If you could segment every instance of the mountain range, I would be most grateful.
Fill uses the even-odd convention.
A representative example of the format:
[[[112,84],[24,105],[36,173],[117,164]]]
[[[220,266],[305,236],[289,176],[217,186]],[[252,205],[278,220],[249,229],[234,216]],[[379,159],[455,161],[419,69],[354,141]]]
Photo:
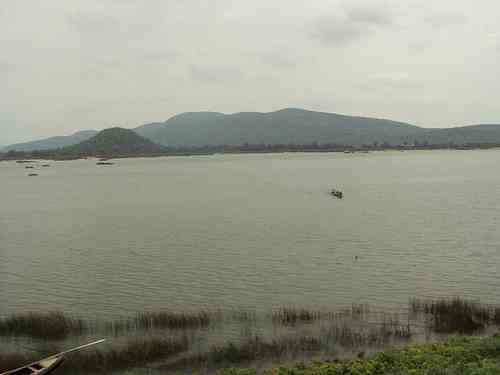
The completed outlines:
[[[190,112],[177,115],[164,122],[146,124],[133,129],[139,135],[159,145],[172,148],[188,148],[210,146],[240,146],[246,144],[286,145],[291,144],[304,145],[313,143],[358,146],[365,144],[386,143],[393,145],[421,143],[435,144],[500,144],[500,124],[486,124],[452,128],[436,129],[425,128],[402,122],[365,117],[359,117],[289,108],[269,113],[247,112],[232,114],[212,112]],[[50,150],[78,144],[95,136],[98,131],[88,130],[76,133],[70,136],[57,137],[7,146],[2,151],[14,150],[19,151]]]

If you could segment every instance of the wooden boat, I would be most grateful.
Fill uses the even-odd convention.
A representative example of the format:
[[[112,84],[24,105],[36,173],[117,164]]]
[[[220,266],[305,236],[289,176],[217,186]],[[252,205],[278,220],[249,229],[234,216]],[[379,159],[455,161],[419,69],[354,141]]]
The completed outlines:
[[[339,190],[334,189],[329,193],[333,196],[339,199],[342,199],[343,197],[343,192]]]
[[[65,358],[61,355],[62,356],[55,356],[44,359],[30,364],[17,369],[12,370],[1,374],[0,375],[42,375],[49,374],[62,364]]]
[[[103,342],[106,340],[99,340],[94,342],[77,347],[57,354],[51,356],[41,360],[37,361],[16,369],[1,373],[0,375],[46,375],[51,373],[61,365],[65,359],[65,355],[72,352],[77,351]]]

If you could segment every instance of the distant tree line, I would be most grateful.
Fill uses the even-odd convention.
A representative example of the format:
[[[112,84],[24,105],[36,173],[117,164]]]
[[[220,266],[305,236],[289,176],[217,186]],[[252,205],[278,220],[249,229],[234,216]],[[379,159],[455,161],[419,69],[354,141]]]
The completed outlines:
[[[370,144],[354,145],[344,145],[332,143],[326,143],[314,142],[310,144],[258,144],[228,145],[193,147],[164,147],[162,151],[157,152],[137,153],[115,153],[111,150],[107,152],[96,154],[89,152],[72,152],[65,148],[51,150],[29,151],[16,151],[12,150],[5,153],[0,153],[0,160],[40,159],[55,160],[71,160],[89,157],[121,158],[127,157],[167,156],[190,155],[204,155],[218,153],[269,153],[292,152],[349,152],[395,150],[425,150],[448,149],[487,149],[500,147],[500,144],[493,143],[489,144],[481,143],[474,143],[456,144],[452,142],[443,144],[431,144],[426,141],[410,143],[406,142],[402,144],[395,145],[385,142],[374,142]]]

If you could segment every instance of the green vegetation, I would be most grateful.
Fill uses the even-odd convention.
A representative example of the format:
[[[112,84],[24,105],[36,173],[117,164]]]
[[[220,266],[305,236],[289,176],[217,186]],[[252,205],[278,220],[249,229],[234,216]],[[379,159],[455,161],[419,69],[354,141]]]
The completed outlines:
[[[413,346],[398,350],[393,350],[379,353],[370,358],[345,361],[318,362],[311,365],[299,364],[293,367],[281,367],[264,371],[264,375],[495,375],[500,374],[500,336],[484,338],[460,337],[451,339],[444,343]],[[238,369],[232,368],[219,371],[217,375],[254,375],[258,372],[253,369]]]
[[[268,313],[241,310],[176,312],[167,310],[140,313],[130,318],[111,321],[88,321],[60,313],[29,313],[0,318],[0,333],[8,344],[9,337],[22,348],[23,342],[37,351],[49,354],[64,350],[69,341],[85,341],[90,337],[107,337],[109,346],[86,352],[78,353],[71,357],[70,367],[76,371],[80,368],[86,372],[124,369],[159,362],[159,368],[167,372],[207,369],[212,370],[233,366],[256,366],[269,361],[281,363],[298,358],[335,358],[340,354],[363,358],[366,352],[378,351],[420,340],[444,340],[451,334],[483,334],[498,327],[500,319],[500,306],[487,305],[474,301],[454,298],[450,299],[428,300],[412,299],[407,309],[392,311],[372,310],[368,305],[354,305],[344,310],[330,311],[290,306],[277,308]],[[337,362],[309,368],[307,375],[313,375],[321,367],[329,374],[351,373],[352,368],[371,368],[377,371],[386,367],[377,367],[381,357],[375,357],[366,361]],[[0,351],[0,369],[13,368],[40,357]],[[407,353],[414,354],[413,348],[406,351],[385,354],[402,366],[418,359],[408,359]],[[437,361],[434,354],[425,354],[427,349],[423,351],[420,359],[427,361],[427,355],[432,366]],[[389,374],[397,374],[403,367],[387,367]],[[449,374],[430,367],[428,374]],[[233,332],[228,336],[219,336],[228,329]],[[278,371],[306,371],[295,368]],[[359,372],[359,374],[379,374],[379,372]],[[240,335],[234,335],[234,328],[241,331]]]
[[[77,157],[94,156],[98,157],[123,156],[131,156],[157,154],[165,151],[163,147],[156,144],[149,140],[142,137],[133,131],[127,129],[117,128],[111,128],[102,131],[93,137],[78,144],[57,150],[57,154],[66,155],[69,157]]]
[[[459,298],[451,299],[429,300],[411,300],[411,306],[413,313],[419,313],[424,312],[432,317],[431,324],[431,328],[434,332],[441,333],[449,333],[472,334],[485,328],[492,323],[498,323],[498,314],[499,308],[483,305],[477,302],[464,300]]]

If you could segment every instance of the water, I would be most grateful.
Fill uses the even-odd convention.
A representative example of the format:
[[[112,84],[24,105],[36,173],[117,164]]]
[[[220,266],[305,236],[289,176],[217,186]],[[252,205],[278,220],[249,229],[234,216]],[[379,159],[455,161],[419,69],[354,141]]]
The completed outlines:
[[[389,307],[405,305],[410,297],[462,296],[492,303],[500,303],[500,172],[500,150],[483,151],[381,152],[366,154],[318,154],[230,155],[120,160],[112,167],[96,166],[95,159],[52,163],[50,168],[37,168],[38,177],[29,177],[22,164],[0,162],[0,314],[30,311],[59,310],[87,317],[112,318],[131,315],[138,311],[161,309],[238,308],[266,311],[272,307],[290,304],[309,307],[340,308],[357,302]],[[343,190],[346,198],[338,200],[327,195],[332,186]]]

